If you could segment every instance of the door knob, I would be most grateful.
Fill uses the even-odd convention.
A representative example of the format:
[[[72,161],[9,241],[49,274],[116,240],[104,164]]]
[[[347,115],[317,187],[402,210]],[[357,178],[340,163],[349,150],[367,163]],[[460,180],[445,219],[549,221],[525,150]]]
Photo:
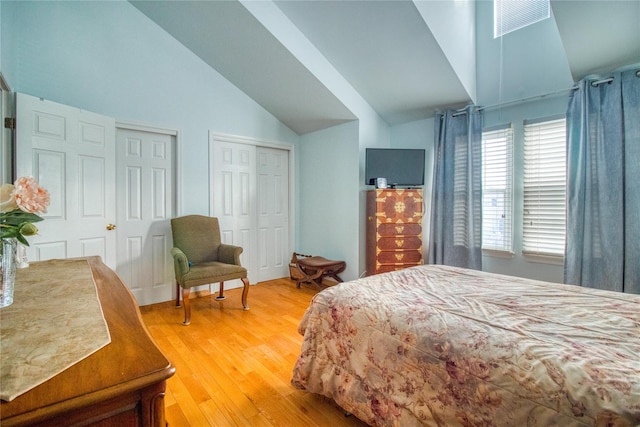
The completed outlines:
[[[110,231],[116,229],[116,225],[114,224],[108,224],[106,227],[106,229]]]

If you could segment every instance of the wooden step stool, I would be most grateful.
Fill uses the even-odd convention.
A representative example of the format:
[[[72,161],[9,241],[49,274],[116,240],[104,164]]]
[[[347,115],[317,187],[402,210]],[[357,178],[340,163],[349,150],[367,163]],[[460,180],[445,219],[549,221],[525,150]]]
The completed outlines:
[[[299,274],[296,278],[296,287],[300,288],[301,283],[315,283],[321,286],[323,277],[330,277],[339,282],[343,282],[343,280],[337,275],[346,269],[346,262],[331,260],[318,256],[311,256],[297,259],[296,264]]]

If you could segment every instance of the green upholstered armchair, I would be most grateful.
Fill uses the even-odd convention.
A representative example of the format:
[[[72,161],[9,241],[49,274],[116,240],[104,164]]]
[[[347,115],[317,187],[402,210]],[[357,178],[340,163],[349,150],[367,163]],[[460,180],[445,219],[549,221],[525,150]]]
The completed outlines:
[[[184,325],[189,325],[191,312],[189,297],[191,287],[220,282],[219,294],[216,300],[224,300],[224,281],[235,279],[241,279],[243,283],[242,302],[244,310],[248,310],[247,299],[249,288],[246,268],[241,266],[240,258],[243,248],[222,243],[220,232],[218,218],[196,215],[190,215],[172,219],[171,224],[174,247],[170,250],[174,260],[174,266],[176,281],[176,306],[180,307],[180,288],[182,288],[182,297],[184,304],[185,316]]]

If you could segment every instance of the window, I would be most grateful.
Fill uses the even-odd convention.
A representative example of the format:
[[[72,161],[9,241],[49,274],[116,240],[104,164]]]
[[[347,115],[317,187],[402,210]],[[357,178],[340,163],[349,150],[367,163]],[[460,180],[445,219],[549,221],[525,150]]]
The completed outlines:
[[[524,169],[523,254],[559,257],[564,256],[565,240],[566,184],[566,119],[562,119],[532,122],[525,122],[524,131]]]
[[[473,141],[469,141],[468,135],[463,132],[455,136],[454,144],[453,199],[453,245],[467,248],[476,247],[481,241],[481,218],[482,214],[479,200],[481,196],[481,169],[478,164],[481,154],[481,142],[476,137]],[[475,163],[474,167],[469,163]]]
[[[494,38],[500,37],[508,33],[538,22],[550,17],[550,9],[549,0],[494,0]]]
[[[512,207],[513,169],[513,129],[509,126],[484,131],[482,138],[482,209],[482,249],[499,251],[512,252],[512,225],[513,211]]]

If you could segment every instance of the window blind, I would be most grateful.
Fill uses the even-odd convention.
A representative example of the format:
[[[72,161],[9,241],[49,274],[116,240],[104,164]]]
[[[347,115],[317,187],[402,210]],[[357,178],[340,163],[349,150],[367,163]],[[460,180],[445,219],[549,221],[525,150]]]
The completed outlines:
[[[494,0],[494,38],[500,37],[506,34],[519,29],[543,20],[550,17],[550,9],[549,0]]]
[[[469,233],[468,220],[469,201],[468,168],[469,161],[468,148],[466,137],[459,137],[455,139],[454,148],[454,176],[453,195],[454,199],[453,212],[453,241],[455,246],[469,247],[469,241],[468,237]]]
[[[511,126],[484,131],[482,141],[482,189],[483,193],[482,202],[483,209],[482,214],[483,221],[482,234],[482,248],[498,251],[512,252],[512,225],[513,211],[512,207],[513,193],[513,131]]]
[[[566,183],[566,119],[562,119],[525,123],[524,130],[524,169],[523,254],[553,256],[564,256],[565,241]]]

